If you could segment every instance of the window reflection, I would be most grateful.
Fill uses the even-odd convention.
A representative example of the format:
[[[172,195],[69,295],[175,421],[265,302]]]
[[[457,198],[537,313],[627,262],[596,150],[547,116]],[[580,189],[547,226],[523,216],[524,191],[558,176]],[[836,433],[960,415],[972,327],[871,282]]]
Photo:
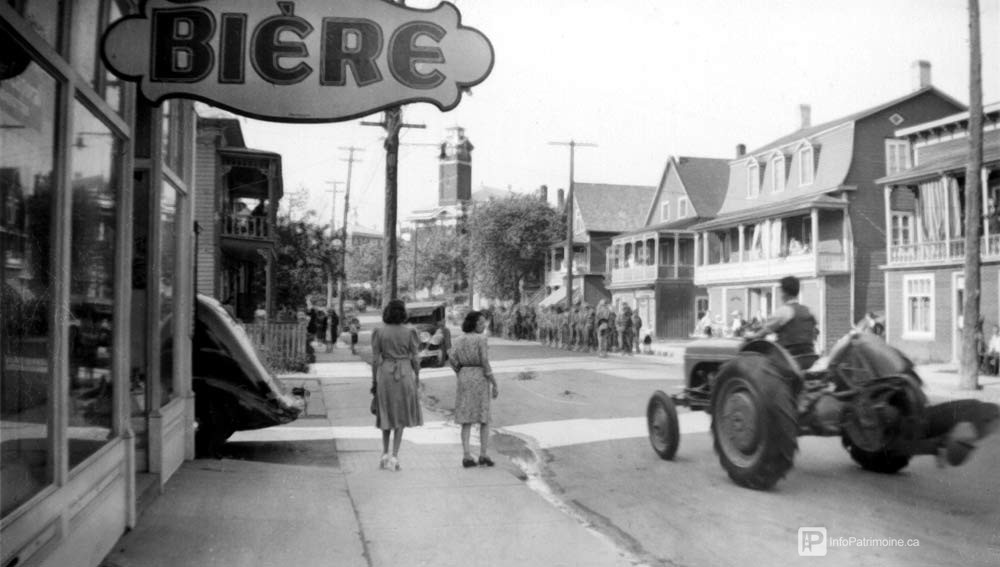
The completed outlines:
[[[70,308],[70,365],[69,450],[70,466],[77,464],[107,442],[111,433],[113,397],[111,363],[114,346],[112,339],[115,239],[118,178],[116,161],[121,143],[108,128],[77,100],[73,113],[74,144],[72,150],[72,214]]]
[[[97,42],[99,27],[100,0],[77,0],[73,2],[72,17],[73,24],[71,32],[72,46],[69,54],[72,65],[90,84],[94,84],[96,77],[95,71],[98,58]]]
[[[57,46],[58,41],[59,21],[62,5],[62,0],[7,0],[7,3],[15,9],[35,31],[48,41],[50,45]]]
[[[123,98],[122,99],[123,81],[105,69],[104,73],[105,77],[104,82],[105,86],[104,97],[108,104],[120,114],[123,110],[122,106]],[[112,1],[110,4],[109,15],[106,24],[109,25],[122,18],[123,14],[118,6],[117,2]]]
[[[53,206],[54,118],[58,83],[36,64],[31,63],[16,77],[0,80],[0,202],[3,208],[0,217],[0,378],[0,500],[0,515],[5,516],[53,481],[53,440],[49,424],[52,413],[51,396],[53,378],[49,362],[51,330],[53,276],[51,272],[52,255],[50,246]]]
[[[171,183],[163,181],[160,208],[160,253],[161,269],[159,290],[160,296],[160,323],[161,341],[165,343],[171,338],[174,304],[173,300],[176,260],[176,210],[178,202],[178,191]],[[172,361],[164,358],[161,362],[161,380],[162,388],[161,405],[167,404],[174,395],[172,375]],[[170,351],[163,351],[160,356],[167,358],[171,356]]]

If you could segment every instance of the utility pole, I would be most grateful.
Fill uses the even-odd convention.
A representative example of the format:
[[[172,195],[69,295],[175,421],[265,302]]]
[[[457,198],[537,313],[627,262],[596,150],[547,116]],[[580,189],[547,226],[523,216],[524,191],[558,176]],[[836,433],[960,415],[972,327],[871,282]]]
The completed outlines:
[[[568,142],[548,142],[552,145],[568,146],[570,149],[570,163],[569,186],[566,204],[567,226],[567,243],[565,255],[566,259],[566,294],[567,308],[572,308],[573,302],[573,250],[574,244],[573,240],[574,236],[574,186],[575,164],[575,147],[597,147],[597,144],[575,142],[573,139]]]
[[[340,147],[340,149],[349,152],[349,157],[341,161],[348,161],[348,168],[344,202],[343,221],[341,237],[341,252],[340,256],[341,264],[340,276],[338,284],[338,315],[343,325],[344,321],[344,296],[346,289],[346,267],[347,233],[349,206],[353,164],[356,160],[353,154],[357,151],[365,151],[361,148],[351,146],[347,147]]]
[[[983,152],[983,117],[980,24],[979,0],[969,0],[970,92],[969,119],[969,152],[965,180],[965,252],[964,281],[965,299],[963,309],[962,351],[960,389],[978,390],[979,352],[979,328],[981,277],[980,237],[982,200],[980,179],[982,174]]]
[[[344,182],[340,181],[326,181],[334,187],[329,191],[332,193],[331,204],[330,231],[331,243],[336,236],[336,197],[339,192],[336,187]],[[331,257],[331,264],[327,276],[327,309],[331,308],[333,304],[333,299],[334,277],[332,259]]]
[[[406,124],[402,122],[402,108],[398,106],[387,109],[384,113],[382,122],[362,122],[363,125],[384,127],[386,134],[384,145],[386,152],[384,235],[385,243],[383,254],[383,273],[382,306],[398,296],[397,266],[398,252],[396,229],[397,225],[398,168],[399,132],[401,128],[426,128],[421,124]]]
[[[417,128],[425,128],[425,125],[403,124],[402,119],[402,106],[396,106],[385,109],[382,122],[375,123],[362,121],[361,125],[379,126],[385,129],[386,135],[384,146],[386,151],[385,182],[385,201],[384,230],[385,244],[383,254],[383,274],[382,307],[384,308],[390,300],[398,297],[397,265],[398,251],[396,230],[397,226],[398,164],[399,136],[400,129],[404,127]],[[395,0],[398,4],[405,5],[405,0]]]

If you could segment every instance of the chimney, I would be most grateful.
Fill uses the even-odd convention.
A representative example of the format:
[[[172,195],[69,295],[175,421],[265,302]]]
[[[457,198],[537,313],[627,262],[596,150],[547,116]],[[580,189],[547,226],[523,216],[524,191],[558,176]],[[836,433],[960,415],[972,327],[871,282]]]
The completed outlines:
[[[800,116],[800,129],[805,129],[811,127],[811,106],[807,104],[799,104]]]
[[[562,210],[565,205],[565,190],[561,188],[557,190],[557,209]]]
[[[739,158],[744,157],[746,154],[746,148],[745,144],[736,144],[736,157]]]
[[[540,200],[545,203],[548,203],[548,190],[546,185],[541,185],[539,188],[538,193]]]
[[[931,86],[931,65],[929,61],[923,60],[917,60],[912,64],[913,86],[914,91],[922,89]]]

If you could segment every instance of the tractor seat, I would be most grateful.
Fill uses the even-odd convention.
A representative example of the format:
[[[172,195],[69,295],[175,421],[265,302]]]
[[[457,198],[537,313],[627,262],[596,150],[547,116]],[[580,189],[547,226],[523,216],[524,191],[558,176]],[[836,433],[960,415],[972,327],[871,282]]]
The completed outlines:
[[[809,372],[820,358],[819,354],[811,353],[803,354],[795,355],[792,357],[798,365],[799,369],[803,372]]]

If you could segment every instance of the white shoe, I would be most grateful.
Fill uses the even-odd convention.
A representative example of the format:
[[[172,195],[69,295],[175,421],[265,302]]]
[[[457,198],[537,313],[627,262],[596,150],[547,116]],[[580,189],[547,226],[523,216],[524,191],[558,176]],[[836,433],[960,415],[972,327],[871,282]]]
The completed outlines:
[[[387,467],[391,471],[397,471],[401,470],[401,467],[397,457],[393,456],[389,458]]]
[[[390,459],[390,455],[388,453],[384,453],[381,458],[379,468],[383,470],[389,468]]]

